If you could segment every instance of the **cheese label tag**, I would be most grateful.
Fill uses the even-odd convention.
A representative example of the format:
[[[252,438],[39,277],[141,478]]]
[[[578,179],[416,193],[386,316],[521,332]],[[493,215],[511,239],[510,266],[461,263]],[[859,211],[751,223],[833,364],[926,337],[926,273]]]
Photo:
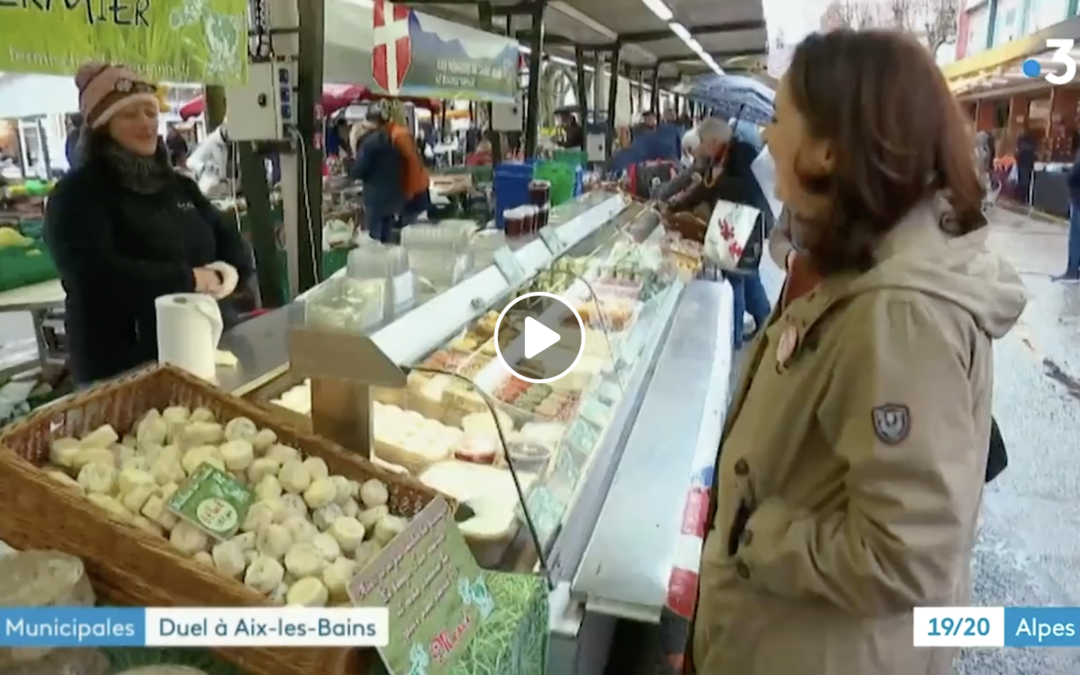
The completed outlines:
[[[176,515],[210,536],[223,541],[232,537],[243,523],[254,500],[253,493],[227,473],[208,463],[202,463],[168,500],[166,507]]]

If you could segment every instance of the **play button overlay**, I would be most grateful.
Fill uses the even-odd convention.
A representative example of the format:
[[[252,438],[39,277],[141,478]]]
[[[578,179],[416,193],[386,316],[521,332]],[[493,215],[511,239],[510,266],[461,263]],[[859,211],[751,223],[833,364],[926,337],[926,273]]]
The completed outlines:
[[[561,336],[557,331],[549,329],[538,321],[527,315],[524,320],[524,357],[530,359],[559,342]]]
[[[516,377],[532,383],[550,383],[568,374],[579,363],[584,351],[584,326],[580,316],[568,302],[556,295],[544,292],[526,293],[514,299],[502,310],[495,328],[495,344],[497,354],[504,366]]]

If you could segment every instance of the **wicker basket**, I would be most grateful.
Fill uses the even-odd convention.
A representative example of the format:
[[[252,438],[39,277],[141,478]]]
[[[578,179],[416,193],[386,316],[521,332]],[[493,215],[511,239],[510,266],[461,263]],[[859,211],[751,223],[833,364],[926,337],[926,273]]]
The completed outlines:
[[[304,455],[323,458],[332,472],[358,480],[377,478],[389,487],[391,512],[412,517],[437,494],[414,479],[387,472],[325,440],[286,424],[258,406],[224,393],[178,369],[166,366],[143,370],[92,389],[42,409],[0,431],[0,538],[19,549],[56,548],[83,559],[98,596],[115,603],[142,607],[199,606],[246,606],[269,605],[268,599],[242,584],[178,554],[166,540],[113,520],[79,494],[62,490],[38,468],[48,459],[50,440],[67,436],[81,436],[106,422],[123,433],[151,408],[161,409],[171,405],[208,408],[221,419],[247,417],[261,427],[273,429],[282,443],[298,448]],[[377,657],[374,651],[336,648],[271,649],[259,648],[220,648],[215,651],[251,675],[340,675],[366,672]]]

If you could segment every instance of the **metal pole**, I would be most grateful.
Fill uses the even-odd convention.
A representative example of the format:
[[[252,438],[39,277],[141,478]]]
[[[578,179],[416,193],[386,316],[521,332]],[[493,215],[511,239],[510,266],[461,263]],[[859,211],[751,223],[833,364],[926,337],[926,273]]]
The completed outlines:
[[[578,103],[579,115],[579,120],[582,126],[587,129],[588,110],[589,106],[587,94],[585,71],[585,53],[582,47],[576,45],[575,50],[576,74],[576,88],[575,92]]]
[[[298,257],[298,291],[302,292],[315,285],[320,277],[322,242],[322,208],[323,116],[321,107],[325,18],[325,0],[298,0],[299,19],[299,55],[296,81],[298,85],[296,113],[299,138],[298,197],[299,210],[296,231],[299,247],[306,253]]]
[[[620,67],[620,60],[621,40],[616,40],[611,52],[609,68],[610,74],[607,105],[607,124],[606,153],[609,159],[614,148],[616,103],[617,98]]]
[[[535,157],[540,120],[540,105],[539,101],[544,27],[543,19],[545,0],[536,0],[532,6],[530,36],[529,75],[526,111],[526,124],[524,144],[524,157],[529,158]]]
[[[653,70],[652,75],[651,88],[652,86],[651,97],[651,108],[655,111],[659,111],[660,105],[660,94],[659,79],[660,69],[657,65]]]
[[[499,164],[503,158],[503,153],[501,141],[501,133],[496,132],[492,126],[493,106],[491,102],[483,103],[485,109],[491,145],[493,166]],[[490,2],[481,2],[478,7],[480,29],[485,31],[494,33],[493,16],[493,10]],[[507,34],[510,35],[510,18],[507,16]]]
[[[224,121],[227,113],[226,106],[226,97],[225,88],[221,86],[208,85],[204,87],[204,109],[206,125],[206,133],[209,134],[218,128]]]

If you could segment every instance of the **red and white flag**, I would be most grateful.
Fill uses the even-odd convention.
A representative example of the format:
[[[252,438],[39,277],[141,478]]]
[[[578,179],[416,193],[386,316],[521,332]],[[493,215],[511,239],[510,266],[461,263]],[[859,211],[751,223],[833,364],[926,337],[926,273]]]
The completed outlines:
[[[412,11],[406,5],[398,5],[382,0],[375,0],[373,13],[374,45],[372,57],[373,76],[377,84],[391,95],[398,95],[411,64],[412,48],[409,27]]]

